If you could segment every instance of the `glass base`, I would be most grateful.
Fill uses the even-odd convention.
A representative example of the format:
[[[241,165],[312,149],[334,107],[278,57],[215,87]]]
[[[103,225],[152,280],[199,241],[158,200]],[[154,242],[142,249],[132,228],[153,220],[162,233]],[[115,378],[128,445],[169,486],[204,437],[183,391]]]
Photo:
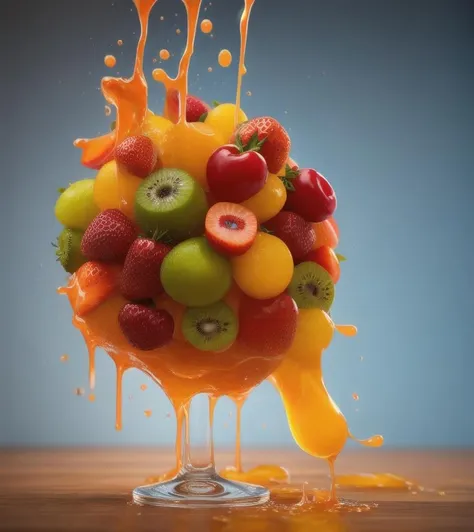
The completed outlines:
[[[159,483],[138,487],[133,492],[133,499],[135,503],[145,505],[194,508],[211,507],[234,507],[253,506],[263,504],[269,500],[269,490],[263,487],[239,482],[229,481],[216,474],[202,475],[195,473],[183,473],[171,480]]]

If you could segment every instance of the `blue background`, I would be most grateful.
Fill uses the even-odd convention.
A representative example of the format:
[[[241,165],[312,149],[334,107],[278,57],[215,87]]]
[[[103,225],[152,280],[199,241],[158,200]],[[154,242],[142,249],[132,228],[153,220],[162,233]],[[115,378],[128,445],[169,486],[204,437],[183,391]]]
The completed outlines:
[[[330,179],[339,197],[337,216],[341,230],[340,252],[347,256],[332,313],[338,323],[357,323],[360,332],[356,339],[337,337],[324,358],[325,379],[330,392],[348,418],[352,431],[361,438],[380,431],[390,446],[474,446],[472,383],[474,372],[473,334],[474,308],[472,287],[474,214],[473,67],[472,3],[465,1],[294,0],[286,6],[282,1],[257,0],[252,16],[242,105],[249,116],[268,114],[280,119],[292,136],[293,156],[301,165],[315,167]],[[104,353],[99,352],[96,403],[75,395],[74,389],[87,386],[87,356],[81,335],[71,326],[69,304],[54,291],[65,280],[50,244],[60,229],[52,214],[58,187],[92,174],[79,165],[79,152],[72,147],[73,138],[105,132],[111,119],[104,116],[104,101],[98,89],[101,77],[111,73],[103,64],[104,54],[115,53],[120,74],[130,76],[139,27],[132,1],[82,2],[9,0],[1,3],[1,29],[7,45],[2,47],[1,208],[2,232],[0,418],[0,445],[66,444],[168,444],[174,442],[174,419],[166,416],[172,410],[162,392],[135,370],[126,375],[124,386],[124,431],[114,431],[114,366]],[[191,71],[191,91],[209,100],[233,101],[237,61],[227,71],[217,65],[218,50],[228,47],[237,59],[240,0],[214,0],[205,13],[214,23],[214,38],[199,34]],[[243,412],[243,440],[245,445],[293,445],[279,397],[267,382],[253,393]],[[184,8],[179,0],[159,0],[153,12],[145,61],[149,75],[160,47],[177,55],[166,65],[174,69],[185,40]],[[231,444],[234,434],[232,404],[224,398],[218,406],[215,434],[217,444]],[[150,108],[160,111],[164,93],[150,78]],[[66,364],[59,361],[64,352],[71,357]],[[143,415],[145,408],[154,411],[150,419]],[[139,390],[142,383],[150,384],[146,391]]]

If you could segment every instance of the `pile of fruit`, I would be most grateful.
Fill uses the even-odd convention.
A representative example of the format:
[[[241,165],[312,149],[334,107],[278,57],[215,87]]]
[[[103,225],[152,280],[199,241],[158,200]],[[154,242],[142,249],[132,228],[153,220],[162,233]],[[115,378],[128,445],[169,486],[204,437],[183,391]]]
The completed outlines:
[[[279,122],[271,117],[248,118],[240,112],[241,124],[234,129],[235,105],[218,104],[212,108],[194,96],[187,96],[186,124],[177,123],[177,95],[169,92],[163,117],[148,113],[140,135],[129,136],[117,146],[112,154],[89,162],[89,166],[98,169],[97,178],[81,180],[62,190],[55,207],[56,217],[64,227],[57,241],[57,258],[79,288],[80,295],[74,309],[77,316],[82,317],[93,311],[108,298],[120,294],[127,300],[117,317],[121,329],[130,344],[140,350],[158,349],[171,342],[178,328],[182,339],[201,351],[224,351],[236,342],[263,355],[281,354],[291,346],[295,333],[299,308],[317,308],[329,312],[340,272],[339,257],[334,251],[338,241],[338,228],[332,216],[336,206],[336,196],[329,182],[314,169],[300,168],[290,158],[290,138]],[[163,294],[183,309],[179,324],[159,302]],[[237,294],[239,307],[228,304],[229,293]]]

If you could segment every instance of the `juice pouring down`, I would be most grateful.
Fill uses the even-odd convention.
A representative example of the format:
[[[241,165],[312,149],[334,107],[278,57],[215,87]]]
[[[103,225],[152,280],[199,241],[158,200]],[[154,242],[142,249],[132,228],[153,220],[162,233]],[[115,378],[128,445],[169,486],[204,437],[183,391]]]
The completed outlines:
[[[328,180],[313,168],[301,168],[290,158],[291,140],[283,126],[271,116],[248,118],[240,106],[249,20],[254,0],[245,0],[241,19],[236,102],[211,106],[188,92],[188,73],[199,23],[201,0],[182,0],[187,12],[187,42],[174,79],[161,68],[153,70],[153,79],[165,86],[166,98],[162,116],[148,109],[148,89],[142,67],[150,13],[157,0],[134,0],[142,28],[131,78],[105,77],[100,85],[107,103],[117,108],[115,126],[106,136],[76,140],[84,166],[97,170],[97,177],[76,182],[61,193],[54,212],[64,228],[58,238],[57,256],[71,278],[59,292],[68,296],[73,312],[73,324],[82,332],[89,351],[90,388],[95,387],[94,351],[101,346],[115,362],[117,373],[117,403],[116,428],[121,429],[122,377],[127,368],[137,368],[148,374],[163,388],[175,410],[178,422],[175,468],[164,492],[160,484],[136,494],[136,501],[160,504],[161,499],[229,501],[238,504],[256,504],[268,498],[268,491],[237,492],[243,484],[217,477],[210,460],[210,476],[216,479],[213,489],[190,487],[182,477],[197,471],[189,459],[189,414],[193,398],[203,393],[210,397],[209,420],[217,397],[229,395],[241,406],[250,390],[268,377],[280,393],[294,440],[310,455],[328,460],[331,469],[350,435],[345,418],[326,391],[320,361],[336,330],[347,337],[357,334],[353,325],[336,325],[329,315],[340,273],[341,256],[335,252],[340,234],[334,215],[337,197]],[[237,468],[223,472],[227,478],[242,481],[285,477],[286,472],[277,466],[258,468],[248,475],[241,470],[238,446]],[[220,54],[220,64],[227,67],[233,58],[225,49]],[[382,437],[376,436],[360,442],[370,446],[382,445]],[[209,34],[213,24],[207,19],[201,22],[202,31]],[[332,501],[336,501],[333,475]]]

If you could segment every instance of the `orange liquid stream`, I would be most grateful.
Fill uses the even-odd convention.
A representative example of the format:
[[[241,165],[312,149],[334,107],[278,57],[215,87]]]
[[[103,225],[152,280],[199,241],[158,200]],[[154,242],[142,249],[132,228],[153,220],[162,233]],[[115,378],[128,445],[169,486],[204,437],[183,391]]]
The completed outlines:
[[[122,378],[127,368],[137,368],[149,375],[160,385],[172,402],[177,417],[176,468],[158,479],[162,480],[174,476],[181,466],[182,436],[182,421],[187,419],[187,403],[195,394],[208,393],[215,400],[220,396],[244,397],[251,389],[269,376],[282,397],[292,434],[301,448],[312,456],[328,459],[332,477],[331,502],[335,504],[335,489],[334,462],[350,434],[344,417],[326,390],[322,376],[321,360],[324,349],[328,347],[334,329],[349,337],[357,333],[355,327],[348,325],[336,325],[328,318],[323,332],[328,338],[327,345],[317,346],[296,342],[283,357],[267,356],[250,356],[236,343],[224,353],[196,352],[180,335],[181,307],[165,296],[160,299],[160,306],[171,313],[175,321],[175,337],[169,345],[156,351],[141,351],[129,345],[119,327],[117,317],[119,311],[126,301],[118,295],[112,297],[95,310],[81,318],[74,313],[73,324],[82,332],[89,351],[89,378],[92,389],[95,383],[94,354],[96,347],[102,347],[115,362],[117,369],[117,401],[116,428],[122,427]],[[76,140],[75,145],[82,149],[83,158],[98,154],[112,137],[116,144],[128,136],[139,132],[147,113],[147,86],[143,71],[143,59],[150,13],[157,0],[134,0],[141,26],[141,35],[138,43],[134,72],[130,79],[106,77],[102,81],[102,90],[106,100],[117,108],[117,125],[114,131],[103,137]],[[193,51],[201,0],[183,0],[187,14],[187,43],[175,78],[171,78],[160,68],[153,72],[154,79],[163,83],[166,89],[177,89],[179,94],[180,112],[177,127],[192,127],[186,123],[185,103],[188,85],[188,70]],[[265,465],[246,472],[242,470],[240,444],[240,412],[244,399],[238,401],[238,437],[236,449],[236,467],[225,472],[227,477],[265,484],[288,481],[288,472],[279,466]],[[241,39],[236,100],[236,121],[239,114],[242,80],[245,70],[245,53],[250,12],[255,0],[246,0],[240,24]],[[61,288],[60,293],[67,294],[74,312],[77,302],[83,295],[73,274],[67,287]],[[380,435],[358,442],[368,446],[380,446],[383,440]],[[235,294],[227,298],[228,304],[238,310],[238,299]],[[311,357],[307,352],[311,346]]]

